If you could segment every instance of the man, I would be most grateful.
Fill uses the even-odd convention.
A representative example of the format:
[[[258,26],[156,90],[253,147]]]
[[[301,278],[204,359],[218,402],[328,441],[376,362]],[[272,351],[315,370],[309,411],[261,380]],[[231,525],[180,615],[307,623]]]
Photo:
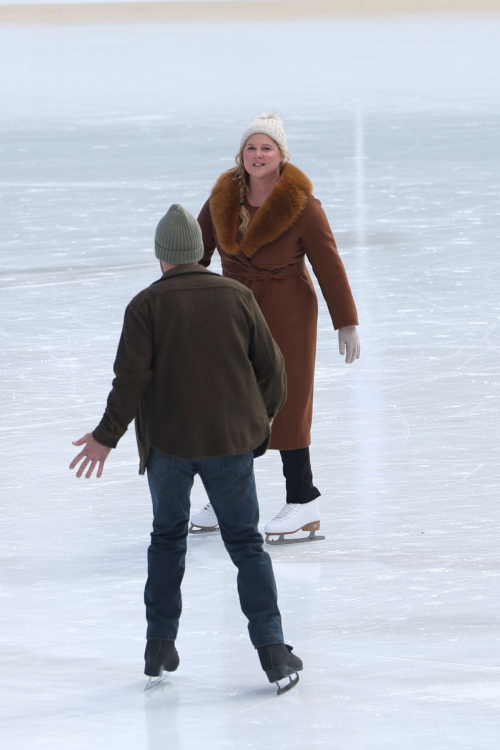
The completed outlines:
[[[209,271],[197,263],[203,256],[202,233],[197,221],[179,205],[173,205],[156,227],[155,250],[164,276],[140,293],[128,304],[114,367],[115,376],[103,418],[95,430],[73,444],[84,447],[69,466],[72,470],[80,463],[76,476],[90,478],[96,466],[99,479],[106,459],[135,416],[141,473],[147,472],[153,507],[153,529],[148,555],[148,576],[145,589],[147,636],[145,674],[155,679],[178,668],[179,658],[175,645],[181,611],[181,584],[184,572],[191,489],[195,475],[199,474],[218,518],[222,539],[238,571],[238,589],[242,611],[248,619],[250,637],[270,682],[277,682],[280,693],[297,683],[302,663],[284,643],[273,569],[257,528],[259,516],[252,459],[264,453],[270,440],[270,424],[286,399],[285,363],[249,288]],[[278,680],[290,678],[285,688],[280,688]]]

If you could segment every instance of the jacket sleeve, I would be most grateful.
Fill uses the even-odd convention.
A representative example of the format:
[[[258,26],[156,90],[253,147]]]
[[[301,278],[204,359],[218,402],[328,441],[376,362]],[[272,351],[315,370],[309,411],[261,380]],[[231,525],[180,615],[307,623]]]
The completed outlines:
[[[301,239],[302,245],[307,257],[311,264],[328,307],[331,318],[335,329],[358,324],[357,311],[345,269],[338,252],[334,238],[328,220],[319,200],[311,196],[305,210],[307,214],[305,218],[303,233]]]
[[[212,256],[216,248],[216,242],[213,227],[209,204],[209,200],[207,200],[202,209],[198,217],[198,222],[201,226],[204,248],[204,256],[198,263],[206,267],[210,266]]]
[[[255,375],[258,387],[263,399],[269,419],[273,419],[283,406],[286,400],[287,392],[287,384],[284,359],[279,347],[272,337],[266,321],[255,299],[252,294],[251,307],[251,317],[253,321],[250,334],[249,356]]]
[[[95,439],[103,445],[114,448],[136,415],[141,396],[151,376],[152,370],[152,335],[145,306],[138,307],[132,302],[128,306],[125,312],[123,327],[114,365],[115,376],[102,420],[92,434]]]

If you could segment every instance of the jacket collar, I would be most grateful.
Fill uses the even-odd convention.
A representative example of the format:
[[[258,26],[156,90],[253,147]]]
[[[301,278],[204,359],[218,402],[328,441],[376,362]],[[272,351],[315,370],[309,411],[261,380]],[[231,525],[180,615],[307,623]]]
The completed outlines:
[[[261,247],[271,243],[291,227],[305,207],[313,189],[312,184],[303,172],[288,162],[283,168],[280,178],[270,194],[253,219],[244,237],[238,242],[238,231],[240,202],[238,182],[234,178],[235,170],[231,169],[220,176],[213,189],[210,199],[210,208],[212,219],[220,249],[231,255],[242,253],[249,258]]]
[[[191,274],[204,274],[219,275],[207,270],[204,266],[197,264],[184,264],[171,269],[166,272],[158,279],[153,283],[153,285],[161,282],[170,278],[182,275]]]
[[[205,267],[198,264],[185,264],[176,266],[163,274],[162,279],[182,274],[202,272],[200,273],[210,273]]]

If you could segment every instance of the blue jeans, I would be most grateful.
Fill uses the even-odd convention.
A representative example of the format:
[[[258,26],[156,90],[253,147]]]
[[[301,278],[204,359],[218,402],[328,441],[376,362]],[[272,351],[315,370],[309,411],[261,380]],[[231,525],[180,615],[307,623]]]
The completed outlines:
[[[153,528],[148,555],[148,575],[145,590],[147,637],[174,641],[177,636],[182,606],[181,595],[181,583],[184,575],[190,507],[190,494],[195,475],[199,474],[217,517],[223,541],[232,561],[238,570],[237,582],[241,608],[247,618],[250,639],[255,648],[265,645],[284,642],[275,581],[270,557],[263,549],[263,540],[258,530],[259,513],[253,468],[253,455],[251,451],[241,455],[206,458],[191,461],[168,456],[152,447],[147,467],[147,475],[153,503]]]

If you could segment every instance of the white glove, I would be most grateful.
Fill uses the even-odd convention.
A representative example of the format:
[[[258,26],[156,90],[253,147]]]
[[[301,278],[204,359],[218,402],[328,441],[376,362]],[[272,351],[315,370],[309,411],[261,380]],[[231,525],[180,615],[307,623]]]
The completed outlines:
[[[346,354],[345,362],[349,364],[353,363],[355,360],[360,358],[360,342],[356,327],[355,326],[346,327],[340,328],[338,332],[339,344],[339,351],[342,356]]]

